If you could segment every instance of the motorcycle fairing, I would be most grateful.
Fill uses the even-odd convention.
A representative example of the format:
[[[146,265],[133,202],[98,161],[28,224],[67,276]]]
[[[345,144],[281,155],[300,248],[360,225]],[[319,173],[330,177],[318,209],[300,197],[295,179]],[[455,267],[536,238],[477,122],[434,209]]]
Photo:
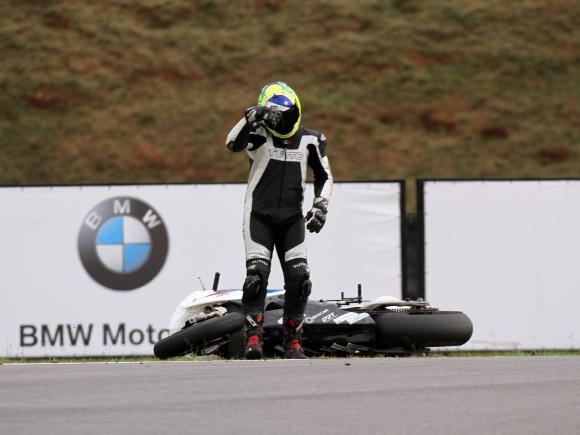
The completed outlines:
[[[304,322],[302,340],[305,347],[311,346],[315,347],[326,346],[330,347],[333,343],[342,344],[351,343],[365,345],[373,345],[375,333],[375,322],[368,313],[356,313],[345,311],[333,303],[309,301],[306,307]],[[283,308],[266,309],[264,320],[264,346],[271,348],[281,343],[282,336]],[[283,300],[280,296],[271,301],[278,305],[276,299]]]
[[[228,303],[241,304],[241,301],[243,293],[241,289],[221,289],[216,291],[210,290],[195,291],[184,298],[176,308],[169,323],[170,335],[184,328],[191,319],[203,312],[206,307],[218,306]],[[275,296],[284,294],[284,289],[267,289],[267,297],[270,298]]]

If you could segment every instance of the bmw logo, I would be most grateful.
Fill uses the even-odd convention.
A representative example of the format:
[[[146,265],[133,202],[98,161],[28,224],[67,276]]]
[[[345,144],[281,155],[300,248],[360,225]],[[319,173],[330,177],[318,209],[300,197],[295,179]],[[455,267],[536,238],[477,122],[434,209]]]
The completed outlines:
[[[150,206],[139,199],[127,197],[116,197],[101,202],[88,213],[83,222],[79,233],[78,248],[82,263],[89,275],[96,281],[109,289],[118,290],[132,290],[143,286],[152,280],[162,268],[168,252],[168,237],[165,225],[159,214]]]

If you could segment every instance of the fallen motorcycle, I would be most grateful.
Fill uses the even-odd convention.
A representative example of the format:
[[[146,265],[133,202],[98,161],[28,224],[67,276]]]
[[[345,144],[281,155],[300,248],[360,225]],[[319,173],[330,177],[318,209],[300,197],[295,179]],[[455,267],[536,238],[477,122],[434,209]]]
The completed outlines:
[[[424,354],[433,347],[462,345],[470,339],[474,327],[468,316],[458,311],[442,311],[421,300],[403,300],[384,295],[372,301],[362,301],[362,288],[359,284],[357,297],[345,297],[343,293],[338,300],[311,300],[307,303],[302,331],[302,342],[307,355],[401,355]],[[190,354],[204,355],[215,354],[227,358],[241,358],[243,354],[245,321],[241,311],[242,290],[238,289],[218,289],[220,276],[216,273],[212,290],[196,291],[185,298],[177,307],[170,321],[170,335],[154,344],[154,353],[158,358],[163,359]],[[268,289],[264,318],[263,332],[264,350],[266,356],[283,355],[282,340],[282,321],[284,298],[284,290]]]

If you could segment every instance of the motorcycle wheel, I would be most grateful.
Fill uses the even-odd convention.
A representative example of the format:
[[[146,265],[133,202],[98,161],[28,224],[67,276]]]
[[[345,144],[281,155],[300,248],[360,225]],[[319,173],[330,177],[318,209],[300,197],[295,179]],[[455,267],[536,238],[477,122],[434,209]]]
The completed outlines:
[[[471,337],[473,330],[473,325],[468,316],[461,312],[449,311],[436,311],[423,313],[386,313],[373,316],[376,324],[376,345],[381,348],[400,347],[412,349],[439,346],[458,346],[467,342]]]
[[[245,331],[245,327],[243,327],[238,330],[230,334],[230,339],[226,347],[224,355],[226,359],[240,359],[244,357]],[[227,306],[228,312],[234,312],[242,314],[242,309],[239,305],[231,304]]]
[[[229,313],[222,317],[216,317],[193,325],[175,333],[161,340],[154,345],[154,353],[158,358],[163,359],[185,355],[194,351],[196,347],[225,336],[229,334],[233,334],[240,330],[244,324],[244,317],[239,313]]]

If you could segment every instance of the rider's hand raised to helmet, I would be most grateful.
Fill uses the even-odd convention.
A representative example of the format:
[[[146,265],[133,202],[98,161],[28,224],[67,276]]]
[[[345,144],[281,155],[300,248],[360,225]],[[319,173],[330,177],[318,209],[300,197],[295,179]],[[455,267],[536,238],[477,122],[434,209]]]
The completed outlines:
[[[278,123],[281,117],[281,113],[277,109],[273,107],[254,106],[249,108],[245,110],[245,117],[246,121],[250,124],[256,125],[258,122],[263,121],[267,123],[271,127],[275,127]]]

